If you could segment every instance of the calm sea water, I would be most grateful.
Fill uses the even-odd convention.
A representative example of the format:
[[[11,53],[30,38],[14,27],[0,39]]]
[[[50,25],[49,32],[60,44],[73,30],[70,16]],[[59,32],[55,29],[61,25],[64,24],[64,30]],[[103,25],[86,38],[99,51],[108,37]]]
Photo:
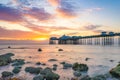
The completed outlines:
[[[118,46],[102,46],[84,45],[10,45],[13,49],[9,49],[7,48],[9,45],[0,45],[0,55],[3,54],[8,53],[10,52],[15,54],[15,56],[11,58],[16,59],[25,59],[26,62],[32,62],[30,63],[26,63],[22,68],[21,72],[14,76],[21,76],[25,78],[27,80],[32,80],[32,79],[34,75],[28,74],[30,73],[25,73],[24,69],[29,66],[40,67],[52,67],[53,64],[58,64],[58,70],[54,72],[57,73],[61,76],[60,80],[64,80],[64,76],[66,78],[65,80],[67,80],[68,77],[69,78],[73,77],[73,70],[71,69],[64,70],[62,69],[62,65],[59,63],[64,61],[70,63],[76,63],[74,62],[84,63],[88,65],[89,66],[89,70],[87,74],[91,76],[94,76],[102,74],[108,73],[110,69],[116,66],[120,60],[120,47]],[[8,71],[12,71],[13,67],[11,65],[7,65],[9,66],[0,67],[0,73],[7,70]],[[39,62],[46,63],[46,66],[38,66],[34,63]],[[56,59],[59,61],[53,62],[48,62],[49,59]],[[42,52],[38,52],[38,48],[42,48],[43,51]],[[61,48],[65,51],[60,52],[57,50],[60,48]],[[85,61],[86,58],[91,58],[87,61]],[[112,60],[113,60],[113,62],[109,61]],[[1,73],[0,75],[1,77]]]

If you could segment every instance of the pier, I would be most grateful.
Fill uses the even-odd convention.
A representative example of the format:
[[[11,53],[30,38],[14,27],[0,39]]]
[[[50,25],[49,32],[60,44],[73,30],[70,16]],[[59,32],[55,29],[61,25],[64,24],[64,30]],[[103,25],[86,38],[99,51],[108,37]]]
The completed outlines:
[[[58,38],[56,37],[51,37],[49,40],[49,44],[71,44],[86,45],[116,45],[114,44],[119,45],[120,45],[120,33],[108,32],[110,33],[105,32],[101,32],[101,34],[99,35],[83,36],[68,36],[64,35]]]

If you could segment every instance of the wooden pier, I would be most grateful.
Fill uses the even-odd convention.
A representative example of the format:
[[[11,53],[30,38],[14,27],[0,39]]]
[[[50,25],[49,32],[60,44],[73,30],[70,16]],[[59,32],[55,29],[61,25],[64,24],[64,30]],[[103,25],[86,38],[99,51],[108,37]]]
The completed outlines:
[[[72,44],[87,45],[116,45],[114,44],[120,45],[120,33],[108,32],[110,33],[104,32],[103,32],[99,35],[85,36],[68,36],[64,35],[58,38],[56,37],[51,37],[49,40],[49,44]]]

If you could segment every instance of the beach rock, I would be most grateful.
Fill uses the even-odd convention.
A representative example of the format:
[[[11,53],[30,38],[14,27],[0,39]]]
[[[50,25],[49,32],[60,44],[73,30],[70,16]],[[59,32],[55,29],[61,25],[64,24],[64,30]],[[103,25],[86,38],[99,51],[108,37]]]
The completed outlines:
[[[92,80],[107,80],[105,76],[103,75],[99,75],[97,76],[90,79]]]
[[[55,67],[59,66],[57,64],[53,64],[54,68]]]
[[[75,77],[80,77],[81,75],[81,73],[77,71],[76,71],[73,73]]]
[[[8,46],[8,48],[11,48],[11,46]]]
[[[41,65],[41,63],[39,62],[37,62],[36,65]]]
[[[4,78],[8,77],[12,77],[13,75],[13,73],[11,72],[5,71],[3,72],[2,73],[2,77]]]
[[[110,60],[110,62],[114,62],[114,60]]]
[[[58,51],[63,51],[63,49],[58,49]]]
[[[57,69],[58,64],[57,66],[57,64],[53,64],[53,68],[52,68],[55,72]]]
[[[60,64],[65,64],[67,62],[60,62]]]
[[[51,73],[52,71],[52,69],[48,67],[46,68],[42,70],[41,70],[40,74],[45,75],[48,73]]]
[[[50,59],[48,61],[50,62],[55,61],[59,61],[56,59]]]
[[[63,69],[67,69],[72,67],[72,64],[66,63],[64,64],[63,65]]]
[[[42,69],[43,68],[37,67],[39,68],[31,67],[27,67],[26,66],[25,71],[30,73],[33,74],[39,74]]]
[[[88,71],[88,66],[86,64],[82,64],[74,63],[72,67],[73,70],[78,71]]]
[[[16,74],[20,72],[21,67],[16,67],[11,71]]]
[[[1,56],[10,57],[14,56],[14,54],[12,53],[7,53]]]
[[[91,79],[88,75],[83,77],[79,80],[91,80]]]
[[[110,70],[110,74],[115,77],[120,77],[120,64],[118,65],[114,68]]]
[[[34,77],[33,80],[44,80],[44,76],[40,75],[38,75]]]
[[[87,61],[91,58],[86,58],[85,61]]]
[[[41,52],[42,50],[43,49],[39,48],[38,51]]]
[[[0,66],[4,66],[7,65],[12,62],[12,61],[11,57],[15,55],[12,53],[8,53],[6,54],[0,55]]]
[[[32,58],[32,56],[29,56],[29,58]]]
[[[57,70],[57,67],[55,66],[54,65],[52,69],[55,71]]]
[[[45,63],[41,63],[42,67],[43,66],[47,65]]]
[[[12,66],[21,66],[25,64],[25,63],[24,59],[16,59],[11,62],[13,62]]]
[[[49,72],[47,73],[45,78],[47,79],[45,80],[59,80],[60,76],[58,74],[51,72]]]

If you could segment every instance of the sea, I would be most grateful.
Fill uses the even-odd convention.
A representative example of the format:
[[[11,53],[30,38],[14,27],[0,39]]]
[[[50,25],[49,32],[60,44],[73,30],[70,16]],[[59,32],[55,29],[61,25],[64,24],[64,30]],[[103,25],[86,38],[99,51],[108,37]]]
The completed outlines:
[[[22,77],[26,80],[33,80],[33,77],[36,75],[30,74],[25,72],[25,68],[28,67],[41,67],[43,68],[48,67],[52,68],[53,66],[53,64],[57,64],[58,66],[57,70],[55,71],[54,72],[60,75],[60,80],[69,80],[73,77],[74,77],[72,68],[67,69],[63,69],[63,65],[59,64],[62,62],[72,63],[70,64],[72,64],[76,62],[81,63],[87,64],[89,68],[88,72],[84,74],[90,75],[88,76],[93,77],[95,77],[93,76],[108,74],[110,70],[116,66],[120,63],[120,46],[111,46],[93,45],[46,45],[30,44],[32,45],[26,44],[22,45],[18,44],[16,45],[14,44],[10,45],[4,44],[6,45],[1,44],[0,47],[0,55],[7,53],[13,53],[16,55],[11,58],[14,59],[24,59],[26,63],[22,68],[20,73],[19,73],[14,76],[18,77]],[[0,67],[0,76],[3,71],[12,71],[13,69],[13,67],[11,65],[11,64],[6,66]],[[36,61],[37,62],[45,63],[47,65],[36,65]],[[55,59],[58,61],[51,61],[53,62],[47,61],[50,59]],[[40,47],[42,50],[40,53],[38,50]],[[116,80],[118,79],[113,79],[111,78],[107,80]],[[58,49],[63,49],[63,51],[58,51]],[[8,48],[9,45],[12,48]],[[88,58],[88,60],[85,59]]]

